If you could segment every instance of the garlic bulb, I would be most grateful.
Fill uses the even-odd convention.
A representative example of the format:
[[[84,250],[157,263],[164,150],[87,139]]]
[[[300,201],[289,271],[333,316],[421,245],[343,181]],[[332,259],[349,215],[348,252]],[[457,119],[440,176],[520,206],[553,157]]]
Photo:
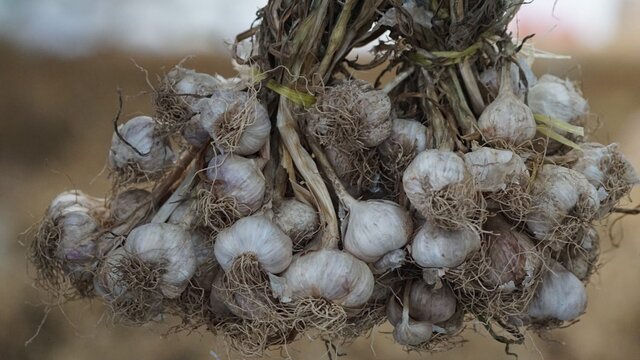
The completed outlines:
[[[502,218],[499,215],[488,219],[484,226],[484,230],[488,231],[486,237],[487,249],[486,258],[488,269],[481,274],[481,278],[491,285],[496,287],[504,285],[504,288],[511,288],[531,285],[535,277],[541,266],[542,259],[539,257],[531,240],[524,234],[514,229]]]
[[[253,98],[246,92],[225,90],[220,90],[213,93],[212,97],[199,100],[194,106],[194,111],[199,113],[194,120],[199,122],[201,128],[207,131],[217,148],[224,152],[229,152],[241,155],[249,155],[257,152],[264,146],[270,134],[271,126],[269,115],[266,109],[257,99]]]
[[[568,217],[573,217],[579,220],[591,220],[596,213],[600,204],[597,191],[582,174],[574,170],[555,165],[542,165],[533,183],[532,190],[533,205],[526,221],[527,227],[532,233],[536,239],[543,240],[553,233]]]
[[[410,215],[396,203],[384,200],[377,200],[357,201],[345,192],[341,198],[350,212],[346,221],[346,230],[343,241],[345,250],[362,260],[366,262],[374,262],[389,252],[401,248],[408,242],[413,230],[413,223]]]
[[[379,145],[379,151],[387,158],[395,158],[398,154],[400,148],[403,154],[416,154],[427,149],[428,140],[426,127],[418,121],[397,118],[393,120],[393,127],[390,135],[384,142]]]
[[[83,211],[91,213],[95,217],[99,219],[104,219],[106,216],[106,209],[104,206],[104,199],[94,197],[90,196],[79,190],[70,190],[57,195],[52,201],[48,208],[46,213],[49,218],[55,222],[62,216],[70,212],[77,211]]]
[[[220,80],[215,77],[205,73],[200,73],[190,69],[184,68],[180,66],[175,66],[166,76],[167,80],[172,83],[174,91],[178,94],[192,94],[202,96],[207,96],[213,93],[214,90],[218,88],[220,84]],[[189,101],[190,97],[185,97],[185,100]]]
[[[391,101],[387,94],[379,90],[374,90],[366,83],[355,81],[350,81],[327,89],[325,93],[320,97],[316,105],[309,113],[310,118],[307,122],[307,131],[315,137],[324,146],[333,145],[343,150],[354,149],[360,147],[374,147],[380,144],[391,134],[392,124],[390,117],[391,109]]]
[[[550,267],[543,277],[534,297],[530,303],[527,312],[529,316],[535,320],[552,320],[569,321],[575,319],[585,311],[587,303],[587,297],[586,290],[580,280],[561,265],[554,262]]]
[[[524,185],[529,177],[529,173],[522,158],[513,152],[508,150],[493,149],[488,147],[482,147],[464,154],[464,160],[467,167],[474,179],[477,190],[485,192],[494,192],[504,190],[509,186],[514,185]]]
[[[144,172],[156,172],[172,165],[175,158],[175,156],[166,138],[162,137],[155,133],[155,124],[152,118],[147,116],[137,116],[118,126],[118,134],[114,134],[112,138],[111,147],[109,155],[109,162],[112,167],[116,169],[125,169],[130,166],[134,166],[134,169]]]
[[[549,74],[544,74],[534,86],[530,87],[528,94],[528,105],[534,113],[548,116],[554,119],[573,124],[579,124],[587,116],[589,109],[587,101],[576,90],[573,84],[568,80],[564,80]],[[564,131],[560,129],[553,129],[564,136]]]
[[[130,291],[148,291],[152,284],[134,282],[138,277],[148,275],[140,273],[144,271],[157,272],[157,288],[163,297],[171,299],[178,297],[187,286],[196,269],[196,261],[194,249],[190,233],[176,225],[161,223],[150,223],[139,226],[131,231],[127,237],[124,247],[119,251],[115,251],[108,255],[101,272],[101,286],[115,299]],[[146,264],[139,267],[131,268],[130,272],[136,272],[128,275],[123,268],[123,264]],[[135,295],[131,294],[135,300]]]
[[[124,221],[134,214],[138,208],[145,205],[145,203],[149,206],[151,205],[150,200],[150,193],[143,189],[130,189],[116,195],[116,196],[111,205],[111,214],[114,220],[119,221]]]
[[[477,200],[477,191],[473,183],[473,179],[465,166],[463,159],[451,151],[433,150],[427,150],[418,154],[409,165],[403,175],[402,182],[405,193],[411,203],[427,220],[447,228],[453,229],[463,227],[469,222],[473,222],[482,210]]]
[[[283,200],[274,210],[274,216],[273,221],[284,233],[292,239],[295,247],[304,246],[313,236],[318,230],[319,224],[319,219],[317,211],[311,206],[292,198]]]
[[[581,235],[580,239],[575,246],[567,246],[564,250],[561,256],[560,261],[563,266],[581,280],[586,280],[592,273],[597,263],[600,250],[598,231],[592,226],[585,229]]]
[[[367,265],[363,262],[346,253],[333,249],[323,249],[303,254],[294,258],[289,267],[282,275],[286,280],[294,296],[299,298],[310,297],[320,297],[347,308],[356,308],[366,303],[371,296],[374,288],[374,278]]]
[[[475,252],[479,249],[481,244],[479,235],[476,231],[469,227],[458,230],[446,230],[438,227],[426,221],[413,238],[411,245],[411,254],[416,263],[422,267],[431,268],[453,268],[461,264]]]
[[[536,131],[536,123],[531,109],[515,96],[512,85],[510,67],[502,66],[500,88],[498,95],[494,101],[485,108],[478,120],[478,127],[486,140],[500,140],[512,145],[518,145],[534,138]]]
[[[451,318],[456,311],[457,304],[453,293],[449,286],[445,284],[437,289],[433,288],[423,281],[412,281],[408,302],[409,310],[409,315],[414,319],[420,321],[425,321],[433,324],[443,322]]]
[[[393,334],[394,340],[401,345],[416,346],[429,341],[433,333],[433,325],[427,322],[415,321],[407,317],[406,321],[402,321],[394,327]]]
[[[292,261],[292,240],[264,215],[253,215],[238,220],[235,224],[219,233],[214,246],[215,256],[218,262],[225,271],[230,269],[235,259],[244,254],[254,254],[262,269],[273,274],[277,274],[285,270]]]
[[[629,193],[634,185],[640,183],[640,179],[630,163],[619,150],[617,144],[611,144],[606,146],[595,143],[586,143],[581,145],[581,150],[574,149],[567,156],[574,156],[578,158],[572,168],[584,175],[589,182],[599,191],[602,206],[600,210],[600,216],[604,216],[609,213],[618,201]]]
[[[232,154],[217,155],[209,162],[206,173],[208,179],[212,181],[215,194],[219,197],[232,197],[237,203],[237,208],[244,216],[257,211],[262,205],[265,189],[265,178],[255,160],[246,158]]]

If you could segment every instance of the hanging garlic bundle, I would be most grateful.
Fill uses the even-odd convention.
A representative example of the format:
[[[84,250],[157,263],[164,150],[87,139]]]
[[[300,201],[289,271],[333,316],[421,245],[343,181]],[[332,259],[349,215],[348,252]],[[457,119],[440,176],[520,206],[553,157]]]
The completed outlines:
[[[472,177],[466,167],[462,158],[450,151],[434,150],[426,150],[417,155],[404,172],[402,181],[405,194],[415,208],[430,222],[447,229],[460,229],[480,221],[483,214],[484,203],[481,202]]]
[[[640,180],[617,146],[585,142],[589,106],[573,83],[546,74],[538,80],[531,69],[536,52],[528,43],[508,39],[507,26],[520,6],[507,1],[471,2],[386,1],[378,2],[314,0],[311,8],[306,1],[269,1],[252,29],[239,34],[233,46],[238,76],[227,79],[178,66],[167,73],[153,91],[154,117],[140,116],[119,125],[112,139],[109,160],[112,188],[105,202],[75,191],[62,194],[53,201],[34,235],[30,257],[38,272],[38,284],[51,294],[69,299],[97,296],[109,306],[116,319],[135,326],[177,315],[188,332],[202,327],[226,337],[226,342],[243,356],[262,356],[266,349],[284,347],[299,338],[322,338],[335,346],[366,334],[386,319],[394,326],[393,338],[407,350],[442,351],[459,344],[466,321],[483,325],[494,339],[510,345],[523,343],[525,327],[548,330],[580,317],[587,307],[585,285],[598,266],[599,244],[595,223],[616,211],[634,213],[617,205]],[[369,64],[346,56],[382,34],[389,39],[373,48],[374,58]],[[374,84],[354,78],[360,70],[375,70],[387,63]]]
[[[157,133],[155,123],[151,117],[145,116],[138,116],[118,126],[117,132],[113,135],[109,155],[109,163],[116,177],[123,182],[138,182],[156,178],[162,174],[164,170],[171,166],[175,160],[175,156],[166,138]]]

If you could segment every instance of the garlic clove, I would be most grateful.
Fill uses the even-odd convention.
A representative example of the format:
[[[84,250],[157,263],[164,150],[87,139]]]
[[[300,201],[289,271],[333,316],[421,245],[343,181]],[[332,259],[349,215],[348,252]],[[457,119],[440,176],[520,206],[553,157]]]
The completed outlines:
[[[237,204],[237,210],[245,216],[258,210],[262,205],[266,185],[264,176],[256,161],[232,154],[217,155],[209,162],[206,172],[207,178],[213,182],[216,195],[220,198],[227,197],[233,198]]]
[[[486,147],[481,147],[465,154],[464,159],[466,165],[473,177],[476,185],[479,191],[488,192],[494,192],[504,190],[511,185],[525,185],[529,177],[529,172],[522,158],[513,152],[508,150],[493,149]]]
[[[345,250],[362,260],[366,262],[375,262],[388,252],[401,248],[408,242],[413,230],[413,224],[410,214],[394,202],[383,200],[374,200],[360,201],[354,200],[349,205],[349,215],[346,232],[343,240]]]
[[[285,277],[294,297],[302,298],[307,297],[323,298],[346,308],[356,308],[366,303],[372,295],[374,287],[374,278],[367,265],[363,262],[348,254],[338,250],[328,249],[322,249],[297,256],[282,276]]]
[[[461,264],[475,252],[479,249],[481,244],[479,234],[471,228],[465,228],[458,230],[447,230],[434,226],[427,221],[415,235],[411,244],[411,254],[416,263],[422,267],[431,268],[454,268]]]
[[[411,286],[409,298],[409,314],[412,319],[434,323],[444,322],[453,316],[456,311],[457,304],[453,293],[449,286],[445,284],[436,290],[423,281],[414,281]]]
[[[489,141],[496,140],[503,141],[511,145],[518,145],[534,138],[536,131],[536,123],[531,109],[514,95],[513,91],[510,68],[505,66],[501,71],[501,76],[500,89],[498,95],[494,101],[485,108],[478,120],[478,127],[485,139]]]
[[[407,322],[402,322],[395,326],[393,333],[394,339],[398,344],[408,346],[416,346],[425,343],[431,339],[433,332],[433,326],[430,322],[416,321],[409,318]]]
[[[530,317],[537,321],[552,320],[569,321],[575,319],[585,311],[587,303],[587,297],[586,290],[580,280],[561,265],[555,262],[551,264],[550,268],[544,275],[534,297],[530,303],[527,312]]]
[[[154,173],[172,165],[175,159],[175,155],[171,149],[167,139],[156,134],[155,124],[152,118],[147,116],[137,116],[118,126],[118,134],[114,134],[112,138],[111,147],[109,155],[109,163],[115,169],[125,169],[130,166],[136,166],[135,170]]]
[[[226,271],[230,269],[235,259],[244,254],[254,254],[263,270],[275,274],[281,273],[288,267],[292,260],[292,241],[287,235],[264,215],[253,215],[238,220],[235,224],[219,233],[214,246],[215,256],[222,268]]]
[[[302,248],[311,239],[318,230],[319,226],[319,217],[317,211],[311,206],[292,198],[283,201],[275,208],[273,221],[288,236],[292,239],[295,248]]]
[[[135,256],[142,262],[155,266],[159,266],[163,268],[162,274],[160,279],[159,288],[166,298],[174,298],[179,296],[188,284],[196,269],[196,258],[190,233],[179,226],[165,223],[151,223],[139,226],[131,231],[127,237],[124,247],[125,252],[130,256]]]

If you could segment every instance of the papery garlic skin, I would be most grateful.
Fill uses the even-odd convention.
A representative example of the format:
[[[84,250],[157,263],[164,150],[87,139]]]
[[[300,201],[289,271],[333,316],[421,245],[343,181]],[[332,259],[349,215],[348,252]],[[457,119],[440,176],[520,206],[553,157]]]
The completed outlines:
[[[109,156],[109,162],[111,166],[116,169],[124,168],[133,164],[137,166],[141,171],[148,172],[156,172],[172,165],[175,159],[175,155],[170,147],[167,139],[156,134],[156,128],[155,123],[151,117],[145,116],[137,116],[118,126],[118,134],[113,134]],[[126,143],[119,137],[121,136],[128,143]]]
[[[77,211],[85,211],[90,213],[97,218],[102,219],[106,217],[107,210],[104,206],[104,199],[90,196],[79,190],[71,190],[58,194],[52,201],[47,210],[47,216],[55,222],[60,217],[70,212]]]
[[[360,135],[360,139],[365,147],[373,147],[378,145],[388,138],[392,130],[392,123],[390,119],[391,107],[391,101],[388,95],[382,91],[378,90],[372,90],[362,94],[357,106],[361,108],[365,116],[362,126]]]
[[[551,320],[569,321],[575,319],[585,311],[587,303],[587,295],[585,287],[577,277],[568,271],[561,265],[554,262],[550,267],[543,277],[534,297],[531,301],[528,308],[527,314],[536,321]]]
[[[479,234],[471,228],[463,228],[459,230],[445,230],[429,223],[426,221],[413,238],[411,245],[411,254],[416,263],[422,267],[429,268],[453,268],[461,264],[475,252],[479,249],[481,244]]]
[[[501,216],[496,216],[488,219],[484,226],[484,230],[487,231],[486,238],[487,249],[486,254],[486,258],[489,268],[480,275],[482,280],[486,281],[489,285],[497,287],[504,285],[512,287],[527,286],[532,284],[537,273],[542,265],[542,261],[536,251],[533,242],[529,239],[527,235],[512,228]]]
[[[462,159],[454,153],[449,151],[433,150],[427,150],[418,154],[405,171],[403,178],[403,183],[406,195],[410,199],[415,198],[417,194],[422,194],[425,189],[435,191],[442,190],[445,186],[464,182],[470,175],[467,170]],[[412,204],[419,210],[418,204],[415,204],[412,200]]]
[[[225,271],[231,268],[235,259],[246,254],[251,254],[256,256],[258,262],[263,270],[275,274],[281,273],[288,267],[292,260],[292,241],[286,234],[264,215],[253,215],[238,220],[235,224],[219,233],[214,246],[215,256],[218,262]]]
[[[526,224],[536,239],[543,240],[562,224],[565,219],[571,213],[583,220],[591,220],[598,210],[600,205],[599,196],[596,190],[580,172],[560,166],[547,164],[540,168],[533,182],[531,194],[533,201],[531,210],[527,217]]]
[[[424,343],[430,340],[433,334],[433,326],[431,323],[419,321],[415,321],[409,318],[406,322],[403,321],[396,325],[393,331],[393,337],[396,342],[401,345],[416,346]]]
[[[560,261],[563,266],[581,280],[586,280],[592,273],[597,264],[600,250],[598,231],[592,226],[583,230],[583,233],[579,242],[577,242],[576,246],[570,246],[566,247],[561,256]]]
[[[179,226],[165,223],[150,223],[136,227],[130,232],[125,242],[124,249],[127,255],[137,257],[140,261],[157,266],[161,266],[164,270],[160,280],[159,288],[166,298],[174,298],[179,296],[188,284],[196,269],[196,256],[190,233]]]
[[[554,119],[573,124],[578,124],[588,115],[589,109],[588,103],[576,90],[574,84],[567,80],[561,79],[555,76],[549,74],[545,74],[540,78],[536,84],[529,89],[527,100],[529,106],[534,113],[548,116]],[[553,129],[563,136],[566,132],[560,129]]]
[[[374,200],[360,201],[354,200],[349,203],[349,217],[347,221],[347,227],[343,241],[345,250],[362,260],[370,263],[376,261],[389,252],[402,247],[408,242],[413,230],[413,224],[410,214],[394,202],[383,200]]]
[[[222,90],[214,92],[211,98],[205,98],[198,101],[193,107],[198,114],[196,119],[199,123],[200,127],[208,132],[215,145],[223,152],[232,152],[239,155],[248,155],[258,152],[264,145],[270,134],[271,125],[267,109],[256,99],[250,97],[248,93],[239,91]],[[232,141],[223,141],[223,137],[233,136]]]
[[[419,122],[414,120],[402,119],[397,118],[393,120],[393,127],[390,135],[384,142],[380,144],[378,148],[383,155],[388,158],[393,158],[398,155],[397,152],[399,146],[405,154],[409,151],[412,151],[416,154],[427,149],[428,140],[427,139],[427,128]]]
[[[414,320],[425,321],[431,323],[438,323],[443,322],[451,318],[456,311],[457,304],[454,295],[449,286],[445,284],[436,290],[423,281],[414,281],[411,286],[409,298],[409,314]]]
[[[381,274],[386,272],[392,270],[399,268],[405,264],[407,254],[405,248],[400,248],[391,251],[383,255],[379,260],[372,264],[371,263],[371,268],[374,274]]]
[[[174,91],[178,94],[192,94],[200,96],[207,96],[220,86],[220,80],[210,74],[196,72],[195,70],[184,68],[180,66],[177,66],[167,73],[166,77],[172,84]],[[184,98],[187,102],[192,97],[185,96]]]
[[[319,225],[319,217],[317,211],[311,206],[292,198],[293,199],[286,199],[279,204],[274,210],[274,223],[280,227],[281,230],[291,238],[295,245],[301,244],[307,241],[317,232]]]
[[[111,202],[111,214],[113,219],[117,221],[124,221],[134,214],[137,209],[143,207],[145,204],[149,206],[151,205],[150,200],[150,192],[143,189],[130,189],[116,195],[115,199]]]
[[[225,154],[214,157],[209,163],[206,172],[208,179],[212,181],[216,195],[220,197],[233,197],[237,203],[237,208],[243,215],[247,215],[256,211],[262,206],[266,185],[264,176],[256,161],[232,154]]]
[[[532,112],[530,108],[515,96],[512,89],[510,69],[503,68],[502,71],[500,90],[495,100],[485,108],[478,120],[478,127],[485,139],[489,141],[494,140],[500,140],[512,145],[518,145],[534,138],[536,131],[536,123]]]
[[[484,192],[494,192],[504,190],[511,185],[524,185],[529,177],[529,172],[522,158],[513,152],[508,150],[503,150],[486,147],[482,147],[464,154],[464,160],[466,165],[473,178],[478,190]]]
[[[374,288],[374,278],[367,265],[353,256],[338,250],[328,249],[322,249],[297,256],[282,276],[286,278],[288,284],[292,291],[293,295],[299,298],[309,297],[322,298],[347,308],[356,308],[366,303],[371,296]]]

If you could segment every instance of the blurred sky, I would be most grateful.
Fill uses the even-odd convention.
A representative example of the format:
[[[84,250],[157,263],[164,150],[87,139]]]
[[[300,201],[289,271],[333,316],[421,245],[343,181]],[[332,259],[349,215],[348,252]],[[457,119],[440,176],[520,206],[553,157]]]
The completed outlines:
[[[48,52],[63,56],[79,56],[89,54],[100,48],[109,47],[131,52],[167,54],[172,53],[195,53],[219,51],[225,48],[221,40],[230,40],[237,33],[247,28],[255,17],[255,11],[267,1],[265,0],[26,0],[0,0],[0,36],[29,49]],[[535,0],[523,7],[512,29],[521,36],[531,33],[537,33],[535,40],[537,44],[549,44],[562,43],[563,48],[571,47],[589,51],[596,51],[610,44],[624,27],[624,11],[635,6],[636,13],[640,13],[635,5],[640,0]]]

